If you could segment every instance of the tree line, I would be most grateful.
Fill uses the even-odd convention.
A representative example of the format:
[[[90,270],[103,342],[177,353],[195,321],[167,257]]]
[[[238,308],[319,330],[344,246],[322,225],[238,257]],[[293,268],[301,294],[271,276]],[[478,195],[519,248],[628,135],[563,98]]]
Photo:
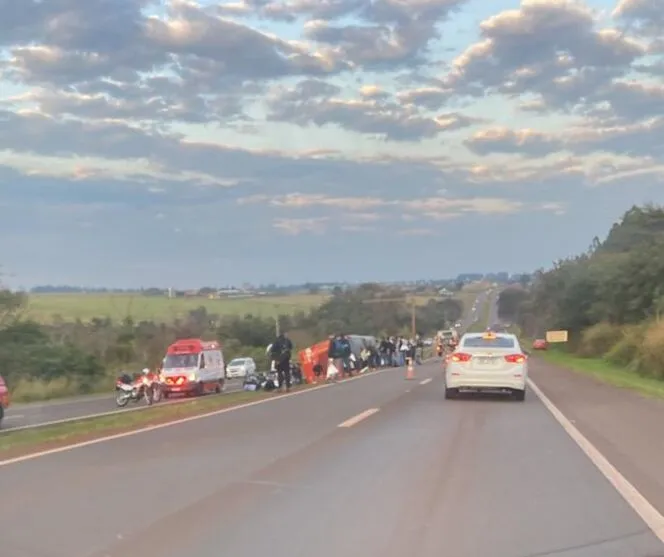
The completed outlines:
[[[640,207],[634,206],[615,223],[603,241],[596,237],[584,253],[556,262],[551,269],[538,271],[528,286],[510,287],[501,293],[498,305],[499,316],[518,325],[525,336],[541,337],[547,329],[567,329],[570,333],[569,349],[582,356],[601,357],[639,373],[664,379],[664,323],[661,319],[664,311],[664,207],[648,205]]]
[[[57,319],[48,324],[35,323],[24,315],[28,295],[0,289],[0,371],[10,386],[15,398],[26,400],[91,392],[111,387],[115,377],[120,371],[159,366],[168,345],[179,338],[198,338],[221,341],[226,361],[239,356],[253,357],[261,369],[266,366],[265,348],[275,339],[276,322],[274,318],[247,315],[243,316],[213,314],[204,307],[191,311],[186,317],[167,323],[133,320],[130,316],[119,322],[102,316],[88,322]],[[410,334],[412,307],[403,292],[373,284],[366,284],[354,289],[337,292],[320,306],[308,312],[278,316],[279,328],[289,332],[297,348],[302,349],[335,333],[382,335]],[[416,309],[416,321],[419,333],[425,335],[459,319],[464,311],[462,301],[449,299],[433,299]]]

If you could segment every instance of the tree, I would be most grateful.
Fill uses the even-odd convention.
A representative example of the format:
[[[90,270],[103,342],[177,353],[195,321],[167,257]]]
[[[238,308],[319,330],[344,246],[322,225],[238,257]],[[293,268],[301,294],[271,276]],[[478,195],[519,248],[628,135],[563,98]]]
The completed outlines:
[[[2,288],[4,289],[0,289],[0,328],[7,326],[19,316],[21,312],[25,307],[27,299],[25,294],[11,291],[11,290]]]
[[[506,294],[501,306],[510,314],[518,314],[520,323],[531,334],[544,328],[563,328],[575,333],[597,323],[606,322],[618,325],[638,322],[657,315],[661,309],[664,290],[664,208],[649,205],[644,207],[632,207],[611,229],[603,243],[596,238],[587,252],[576,257],[556,262],[551,269],[536,273],[527,295],[517,303]],[[513,311],[515,302],[518,306],[518,312]]]

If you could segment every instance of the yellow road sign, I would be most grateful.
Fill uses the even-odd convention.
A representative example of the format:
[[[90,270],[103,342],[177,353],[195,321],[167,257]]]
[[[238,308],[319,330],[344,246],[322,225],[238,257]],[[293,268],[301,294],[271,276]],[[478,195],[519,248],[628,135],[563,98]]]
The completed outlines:
[[[568,342],[568,330],[556,330],[554,331],[546,331],[546,341],[549,343],[563,343]]]

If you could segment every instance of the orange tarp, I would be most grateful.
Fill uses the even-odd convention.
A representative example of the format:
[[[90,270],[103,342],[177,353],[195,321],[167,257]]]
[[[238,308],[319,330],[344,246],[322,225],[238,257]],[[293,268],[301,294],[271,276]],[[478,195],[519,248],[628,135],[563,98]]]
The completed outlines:
[[[325,380],[327,371],[328,361],[329,340],[325,340],[303,350],[298,354],[300,364],[302,369],[303,377],[306,383],[313,383],[317,379],[314,373],[314,367],[319,364],[322,369],[322,373],[318,380]]]

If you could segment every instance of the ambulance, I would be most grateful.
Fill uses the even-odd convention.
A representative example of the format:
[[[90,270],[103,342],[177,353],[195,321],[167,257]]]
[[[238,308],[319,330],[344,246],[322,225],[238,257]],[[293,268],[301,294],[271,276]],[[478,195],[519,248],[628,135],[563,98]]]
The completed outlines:
[[[225,378],[225,364],[221,345],[215,341],[205,341],[198,339],[183,339],[177,341],[168,347],[166,355],[163,361],[161,377],[162,381],[162,391],[165,398],[175,394],[179,394],[191,396],[204,394],[213,392],[220,393],[224,390]]]

